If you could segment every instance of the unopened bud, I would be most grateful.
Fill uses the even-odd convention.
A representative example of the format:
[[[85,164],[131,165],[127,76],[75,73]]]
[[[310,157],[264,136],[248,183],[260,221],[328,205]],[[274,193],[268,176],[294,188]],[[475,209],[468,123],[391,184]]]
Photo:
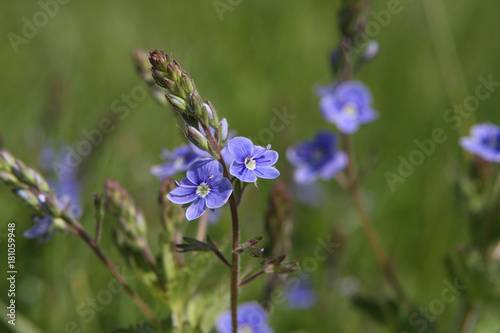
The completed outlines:
[[[219,144],[225,145],[228,139],[229,130],[229,126],[227,121],[224,117],[220,122],[219,126],[219,130],[220,140]]]
[[[38,196],[38,200],[40,204],[40,205],[44,212],[53,217],[60,217],[61,215],[61,210],[57,204],[56,200],[58,200],[53,197],[45,194],[39,194]]]
[[[180,112],[184,112],[187,110],[185,100],[178,96],[176,96],[172,94],[169,94],[165,95],[168,101],[172,106],[174,109]]]
[[[0,149],[0,170],[9,171],[10,171],[15,162],[15,159],[8,151]]]
[[[181,74],[181,78],[179,82],[180,85],[183,90],[185,91],[186,95],[188,95],[195,92],[196,88],[195,83],[185,71],[182,71]]]
[[[209,147],[207,139],[202,133],[192,126],[186,125],[184,129],[184,132],[187,139],[191,142],[197,147],[205,151],[209,151]]]
[[[0,181],[1,181],[8,185],[13,186],[14,186],[18,184],[18,181],[16,177],[10,173],[2,171],[0,171]]]
[[[194,113],[194,114],[202,117],[204,116],[204,112],[203,103],[201,98],[197,92],[193,93],[189,95],[189,100],[190,112]]]
[[[24,201],[28,205],[36,210],[41,210],[41,209],[37,195],[30,190],[29,189],[21,188],[16,188],[12,190],[15,195]]]

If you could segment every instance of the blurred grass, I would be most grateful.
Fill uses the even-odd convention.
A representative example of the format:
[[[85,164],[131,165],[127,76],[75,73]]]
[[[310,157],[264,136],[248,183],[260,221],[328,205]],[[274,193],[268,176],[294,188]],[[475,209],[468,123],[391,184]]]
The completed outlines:
[[[195,80],[202,97],[209,99],[240,135],[256,137],[261,129],[268,127],[275,108],[298,116],[271,141],[282,157],[278,164],[284,179],[290,180],[291,171],[284,157],[286,148],[296,141],[313,136],[317,128],[332,128],[319,115],[314,87],[332,80],[327,57],[337,40],[336,21],[339,1],[244,1],[220,21],[211,1],[70,1],[15,54],[6,37],[2,42],[0,54],[3,64],[0,77],[0,133],[4,147],[34,167],[45,136],[58,135],[71,144],[83,139],[82,130],[91,130],[107,114],[115,99],[122,106],[121,98],[141,83],[130,64],[131,48],[163,49],[179,61]],[[380,119],[359,132],[355,138],[358,157],[374,149],[378,158],[376,167],[371,166],[365,182],[366,195],[373,205],[373,217],[386,248],[393,254],[405,287],[424,306],[440,294],[443,279],[448,278],[442,267],[443,256],[452,247],[466,240],[465,222],[455,205],[446,161],[448,157],[460,157],[456,133],[441,117],[450,106],[421,3],[402,1],[404,10],[377,36],[382,48],[378,58],[358,75],[372,90]],[[0,215],[5,222],[17,221],[19,311],[46,332],[65,332],[67,323],[74,320],[84,331],[106,332],[118,325],[125,326],[143,318],[126,295],[119,294],[89,323],[85,323],[75,308],[105,287],[111,278],[86,247],[69,235],[59,235],[42,246],[20,236],[31,225],[30,212],[4,188],[0,186]],[[158,222],[156,202],[157,181],[149,173],[149,167],[159,162],[160,147],[172,148],[183,141],[172,115],[147,97],[122,120],[117,120],[116,127],[93,152],[85,177],[84,225],[93,230],[91,193],[100,191],[104,178],[113,178],[123,183],[144,210],[154,230]],[[475,88],[479,75],[500,78],[499,60],[500,46],[494,42],[500,5],[498,1],[445,0],[445,6],[465,78],[470,89]],[[325,296],[315,310],[296,313],[277,309],[272,320],[276,332],[378,331],[378,327],[355,312],[340,292],[338,281],[334,281],[325,263],[314,275],[315,287]],[[317,237],[325,237],[334,229],[357,222],[349,202],[336,184],[328,183],[331,203],[322,208],[296,207],[293,258],[300,261],[313,254]],[[356,229],[342,244],[341,273],[360,277],[363,291],[381,294],[378,267],[362,232]],[[392,194],[383,176],[386,171],[397,172],[399,154],[407,158],[416,147],[412,141],[428,138],[436,127],[443,128],[449,138]],[[261,182],[259,190],[248,191],[242,215],[243,237],[252,237],[258,234],[270,183]],[[23,16],[30,19],[40,8],[36,2],[1,2],[0,9],[3,35],[9,32],[20,34]],[[497,111],[500,95],[496,92],[475,111],[477,120],[500,123],[500,115]],[[61,82],[61,114],[49,117],[46,112],[55,82]],[[214,232],[219,237],[229,229],[228,214]],[[458,304],[452,304],[439,319],[450,318]],[[386,9],[386,1],[373,1],[373,10]],[[104,233],[105,248],[110,249],[109,233]],[[242,299],[253,298],[252,291],[243,292]],[[117,251],[107,250],[118,262]]]

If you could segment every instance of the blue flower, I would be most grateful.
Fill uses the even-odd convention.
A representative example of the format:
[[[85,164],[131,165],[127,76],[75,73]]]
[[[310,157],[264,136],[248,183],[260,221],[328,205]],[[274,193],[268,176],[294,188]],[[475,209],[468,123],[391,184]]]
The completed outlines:
[[[290,308],[295,309],[306,309],[312,307],[317,301],[317,297],[316,293],[312,289],[310,283],[306,282],[300,279],[296,284],[289,283],[286,288],[285,295],[287,304]]]
[[[278,161],[278,153],[267,148],[256,146],[249,139],[242,137],[236,137],[228,142],[228,148],[234,157],[234,161],[230,167],[230,173],[239,179],[244,182],[253,182],[257,181],[257,177],[267,179],[275,179],[280,175],[279,171],[272,166]]]
[[[237,317],[238,327],[238,332],[245,333],[273,333],[273,330],[268,325],[268,315],[265,309],[256,302],[248,302],[241,304],[238,308],[238,313]],[[231,319],[232,319],[230,311],[227,311],[220,315],[217,321],[216,326],[218,333],[232,333],[232,326]]]
[[[160,181],[166,178],[166,177],[170,177],[179,172],[183,172],[187,170],[191,164],[199,158],[199,157],[190,145],[184,145],[175,149],[171,152],[167,149],[163,149],[162,154],[162,158],[166,162],[162,165],[156,165],[151,168],[151,173],[156,176],[157,176]]]
[[[371,108],[372,101],[372,97],[370,92],[367,87],[360,82],[353,81],[349,81],[339,84],[338,86],[325,88],[319,90],[319,95],[321,96],[320,107],[323,115],[328,122],[335,123],[340,131],[346,134],[351,134],[357,131],[360,125],[372,122],[377,118],[377,112]]]
[[[67,167],[63,173],[57,174],[57,177],[48,181],[55,194],[57,199],[56,203],[61,210],[65,210],[69,215],[76,219],[80,218],[82,214],[80,194],[81,188],[77,175],[77,169],[73,167]],[[35,225],[23,233],[24,237],[32,239],[39,238],[43,238],[48,241],[53,235],[52,227],[54,223],[53,217],[44,214],[41,216],[33,216],[32,219]],[[52,145],[46,145],[42,152],[42,166],[47,170],[51,164],[50,160],[57,162],[61,165],[65,165],[66,158],[69,153],[58,153]]]
[[[179,186],[167,194],[167,198],[174,203],[179,204],[183,204],[192,203],[186,211],[186,218],[191,221],[200,217],[205,212],[207,208],[212,209],[222,207],[227,201],[232,191],[232,186],[229,180],[223,177],[223,167],[219,162],[209,159],[205,159],[194,162],[187,171],[187,178],[176,184]]]
[[[487,161],[494,162],[500,162],[500,127],[497,126],[490,123],[477,124],[471,128],[471,137],[464,137],[460,139],[460,145],[466,150],[478,156]]]
[[[343,152],[336,149],[336,138],[333,133],[325,132],[318,132],[313,140],[300,143],[288,149],[287,154],[288,159],[296,168],[294,175],[295,181],[300,184],[309,184],[314,182],[319,178],[326,180],[333,178],[335,174],[343,170],[348,165],[348,156]]]

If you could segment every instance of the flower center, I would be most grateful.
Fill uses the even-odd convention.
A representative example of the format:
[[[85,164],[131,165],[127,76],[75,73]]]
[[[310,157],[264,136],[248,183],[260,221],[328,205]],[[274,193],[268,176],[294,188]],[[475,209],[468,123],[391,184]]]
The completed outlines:
[[[245,324],[238,329],[238,333],[252,333],[254,331],[253,328],[249,325]]]
[[[183,157],[179,157],[175,159],[173,164],[175,168],[178,168],[182,167],[185,161],[185,159]]]
[[[250,170],[254,170],[256,167],[256,162],[252,157],[248,156],[247,158],[246,156],[244,163],[246,167]]]
[[[351,102],[349,102],[344,105],[342,109],[342,113],[346,116],[351,118],[355,118],[358,114],[358,108],[356,104]]]
[[[201,182],[203,183],[199,184],[196,190],[196,193],[199,197],[204,198],[210,193],[210,188],[205,182]]]

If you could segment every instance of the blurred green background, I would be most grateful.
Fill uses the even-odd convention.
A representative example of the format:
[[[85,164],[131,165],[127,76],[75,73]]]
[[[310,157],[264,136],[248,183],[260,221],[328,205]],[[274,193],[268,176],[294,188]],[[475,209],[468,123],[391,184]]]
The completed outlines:
[[[261,129],[268,128],[275,108],[297,116],[269,142],[282,155],[278,164],[283,180],[290,182],[292,171],[285,158],[285,149],[297,141],[312,137],[317,129],[334,129],[321,118],[314,89],[332,81],[328,55],[338,41],[337,12],[340,1],[244,1],[219,16],[212,1],[87,1],[62,3],[56,13],[15,51],[7,35],[11,32],[21,36],[25,17],[29,22],[43,8],[36,1],[3,1],[0,6],[2,32],[0,88],[0,134],[3,146],[30,166],[39,166],[39,154],[45,139],[58,136],[70,145],[84,139],[82,131],[95,129],[100,120],[109,114],[112,106],[127,106],[122,98],[142,83],[130,63],[130,51],[136,47],[165,50],[192,75],[203,98],[209,99],[240,135],[257,138]],[[500,1],[433,0],[401,1],[403,9],[376,37],[381,47],[378,57],[355,77],[370,86],[380,118],[354,135],[358,158],[366,173],[364,188],[376,227],[386,248],[393,256],[405,288],[423,307],[440,296],[444,279],[450,279],[443,268],[443,258],[450,249],[467,241],[466,222],[454,201],[448,159],[461,159],[457,133],[443,119],[443,113],[475,90],[479,76],[500,80],[500,48],[497,42]],[[42,246],[21,236],[32,224],[29,210],[4,186],[0,186],[0,214],[4,230],[0,230],[0,253],[6,253],[6,222],[17,221],[18,311],[46,333],[73,332],[70,321],[86,332],[103,332],[144,319],[126,293],[114,294],[111,302],[88,324],[77,314],[77,307],[109,284],[111,277],[84,244],[71,235],[58,235]],[[325,239],[330,233],[343,234],[340,251],[311,275],[315,288],[322,296],[315,308],[300,312],[277,308],[270,319],[275,332],[383,332],[379,326],[353,309],[342,290],[344,277],[359,277],[360,290],[372,295],[387,294],[373,254],[358,223],[348,197],[335,182],[324,183],[327,204],[317,207],[296,204],[292,258],[300,262],[313,255],[319,237]],[[84,167],[84,227],[93,232],[92,192],[99,192],[106,177],[122,182],[144,210],[152,230],[157,229],[159,212],[156,204],[157,182],[148,169],[158,162],[161,147],[173,148],[184,141],[174,116],[149,97],[135,103],[127,117],[116,120],[116,127],[93,151]],[[448,139],[392,193],[384,177],[385,171],[397,172],[399,154],[406,158],[416,147],[413,140],[430,138],[433,128],[443,128]],[[249,190],[242,205],[242,238],[250,238],[261,233],[265,205],[272,182],[262,181],[258,189]],[[500,123],[500,92],[494,92],[475,112],[476,121]],[[219,239],[231,228],[227,211],[220,223],[209,232]],[[460,302],[449,304],[438,321],[446,329]],[[103,241],[110,257],[120,264],[119,254],[111,248],[109,225],[105,226]],[[241,301],[253,299],[262,283],[242,292]],[[477,331],[492,332],[485,312]],[[374,12],[387,8],[387,1],[373,1]],[[0,300],[7,301],[5,281],[2,277]],[[459,129],[465,134],[473,120],[471,116]]]

